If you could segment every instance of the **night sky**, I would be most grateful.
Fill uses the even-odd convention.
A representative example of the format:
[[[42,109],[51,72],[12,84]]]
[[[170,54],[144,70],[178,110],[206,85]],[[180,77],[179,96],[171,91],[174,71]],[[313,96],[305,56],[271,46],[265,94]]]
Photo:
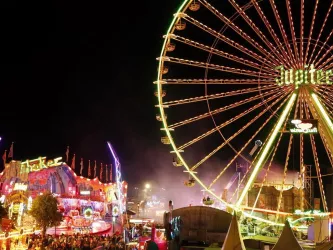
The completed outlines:
[[[34,159],[40,156],[65,158],[66,146],[70,147],[70,163],[74,152],[76,156],[76,171],[79,172],[80,157],[84,159],[84,176],[87,172],[88,160],[109,164],[113,162],[105,142],[110,141],[118,154],[122,164],[123,178],[129,182],[130,191],[146,182],[155,183],[159,186],[167,188],[181,200],[185,200],[179,194],[185,194],[183,182],[188,178],[182,172],[183,168],[172,167],[173,156],[169,153],[171,149],[161,143],[161,124],[154,118],[157,113],[154,81],[157,76],[157,57],[159,57],[164,35],[178,7],[184,0],[129,1],[8,1],[2,4],[0,9],[1,33],[0,61],[1,65],[0,130],[0,155],[14,142],[14,160]],[[229,146],[223,152],[219,151],[214,157],[205,163],[204,178],[211,180],[222,167],[226,165],[234,154]],[[191,164],[197,162],[197,158],[201,159],[221,142],[221,136],[217,135],[217,140],[204,141],[193,145],[193,151],[187,150],[184,154]],[[177,140],[181,141],[207,131],[213,126],[212,120],[207,119],[197,123],[189,129],[185,126],[175,132]],[[207,104],[202,102],[192,105],[190,111],[186,105],[169,113],[168,122],[172,122],[173,116],[190,117],[207,112]],[[203,78],[205,71],[191,68],[173,65],[167,76],[171,78]],[[175,53],[184,54],[184,58],[203,61],[207,56],[197,50],[194,53],[184,45],[179,44]],[[191,91],[176,91],[170,86],[171,98],[178,99],[199,96],[198,86],[191,86]],[[194,40],[207,44],[214,43],[213,36],[203,35],[188,24],[186,30]],[[317,15],[318,22],[312,36],[317,37],[328,8],[329,1],[322,1],[317,13],[326,13]],[[204,19],[204,23],[220,31],[221,24],[207,14],[208,10],[203,9],[196,14]],[[314,4],[307,4],[305,11],[305,36],[309,30]],[[243,111],[241,107],[215,118],[218,124]],[[212,1],[212,5],[218,5],[228,17],[235,12],[234,8],[219,1]],[[235,125],[225,128],[224,132],[229,135],[240,128],[245,119],[240,119]],[[240,18],[234,22],[251,35],[256,36],[253,30]],[[285,9],[285,3],[275,1],[282,12],[281,17],[287,28],[288,18]],[[292,153],[290,169],[294,170],[299,169],[293,158],[299,159],[297,148]],[[264,117],[244,134],[248,137],[254,133],[266,118]],[[232,78],[232,75],[222,75],[218,72],[210,71],[207,78]],[[225,100],[210,101],[211,108],[226,106]],[[218,43],[215,47],[234,53],[231,47]],[[210,63],[222,64],[227,63],[215,55]],[[278,164],[282,166],[286,156],[277,152]],[[266,138],[270,130],[264,129],[257,139]],[[236,148],[241,148],[244,144],[244,138],[235,141]],[[237,37],[230,29],[225,32],[226,36]],[[209,94],[222,92],[213,86],[210,90]],[[225,184],[222,177],[216,185],[224,188]],[[323,30],[323,37],[327,37],[331,26]],[[233,103],[244,97],[236,96],[228,101]],[[196,185],[193,190],[201,195],[200,186]],[[243,45],[251,47],[244,39],[238,37]],[[324,148],[318,142],[318,152],[325,152]],[[193,191],[188,191],[187,199],[193,199]],[[306,164],[313,164],[313,159],[305,159]],[[273,127],[276,121],[274,118],[268,126]],[[299,12],[295,11],[294,19],[298,20]],[[311,155],[311,151],[305,148],[305,155]],[[256,15],[253,9],[249,12],[255,19]],[[269,18],[274,19],[272,12],[267,12]],[[282,153],[286,153],[285,147],[280,146]],[[299,22],[295,23],[295,30],[299,29]],[[327,161],[327,159],[321,159],[323,167]],[[331,16],[327,24],[333,23]],[[332,37],[327,44],[333,44]],[[265,30],[263,23],[259,29]],[[243,4],[248,1],[238,0]],[[280,145],[288,145],[288,141]],[[227,88],[223,92],[232,90]],[[0,168],[4,168],[1,161]]]
[[[111,141],[121,160],[125,177],[133,186],[154,178],[157,165],[163,161],[171,167],[172,159],[167,148],[160,143],[160,125],[155,118],[156,113],[153,81],[157,74],[157,63],[155,59],[159,55],[163,36],[180,1],[172,0],[153,1],[10,1],[2,4],[0,18],[2,24],[1,35],[1,95],[0,102],[1,110],[0,135],[2,139],[0,146],[1,155],[14,141],[14,159],[19,160],[32,159],[39,156],[57,157],[64,156],[68,144],[70,148],[70,160],[74,152],[79,166],[79,158],[84,157],[86,167],[88,159],[111,164],[111,159],[105,141]]]

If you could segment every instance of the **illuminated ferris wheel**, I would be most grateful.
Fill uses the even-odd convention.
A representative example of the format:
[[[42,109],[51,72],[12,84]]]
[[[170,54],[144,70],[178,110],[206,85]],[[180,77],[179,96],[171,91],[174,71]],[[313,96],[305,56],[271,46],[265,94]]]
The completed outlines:
[[[158,100],[159,113],[156,117],[162,124],[162,143],[172,145],[173,163],[176,167],[183,166],[189,177],[185,185],[191,187],[197,183],[201,185],[209,196],[208,204],[219,203],[228,208],[242,211],[244,215],[268,222],[278,224],[280,215],[287,214],[284,194],[291,188],[299,199],[294,207],[300,213],[311,208],[328,212],[328,205],[326,200],[324,175],[333,164],[333,112],[333,92],[331,86],[333,82],[333,64],[332,11],[333,1],[305,0],[286,1],[263,0],[231,0],[225,1],[185,0],[176,13],[165,36],[159,60],[156,96]],[[274,186],[278,195],[275,201],[260,208],[261,197],[267,186]],[[268,220],[257,214],[258,210],[275,214],[275,220]],[[320,204],[314,204],[314,197],[319,197]],[[276,175],[277,168],[281,173]]]

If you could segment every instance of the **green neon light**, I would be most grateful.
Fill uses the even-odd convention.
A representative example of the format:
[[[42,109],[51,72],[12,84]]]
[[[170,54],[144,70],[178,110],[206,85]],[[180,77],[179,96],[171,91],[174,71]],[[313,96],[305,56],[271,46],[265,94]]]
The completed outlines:
[[[258,160],[257,164],[256,164],[252,173],[242,192],[242,193],[238,200],[236,204],[236,208],[240,206],[244,198],[251,186],[254,181],[260,168],[264,162],[269,151],[285,120],[296,98],[297,94],[293,93],[286,107],[283,111],[281,116],[280,117],[276,126],[274,129],[272,134],[264,148]]]
[[[319,109],[326,122],[331,131],[332,133],[333,131],[333,124],[326,112],[324,108],[321,104],[316,94],[314,93],[311,94],[311,95],[313,99],[315,102],[315,103]]]
[[[307,216],[309,217],[302,217],[290,222],[292,224],[294,224],[298,222],[299,221],[301,221],[307,219],[314,219],[314,217],[313,217]]]

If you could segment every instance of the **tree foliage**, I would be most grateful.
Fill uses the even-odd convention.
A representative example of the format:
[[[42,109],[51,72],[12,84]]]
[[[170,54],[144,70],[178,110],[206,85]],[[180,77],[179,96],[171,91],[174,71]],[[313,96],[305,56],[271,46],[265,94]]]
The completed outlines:
[[[36,197],[33,201],[30,213],[35,219],[42,229],[42,235],[44,238],[46,231],[46,229],[50,227],[57,226],[59,225],[62,220],[62,215],[57,209],[57,204],[58,204],[57,200],[50,192],[46,193]]]
[[[0,205],[0,222],[2,218],[7,218],[8,216],[8,211],[7,210],[1,202]]]

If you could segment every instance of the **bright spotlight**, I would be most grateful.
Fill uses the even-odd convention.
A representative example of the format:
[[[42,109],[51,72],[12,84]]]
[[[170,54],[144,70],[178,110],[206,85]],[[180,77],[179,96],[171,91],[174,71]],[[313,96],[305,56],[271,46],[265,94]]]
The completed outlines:
[[[146,183],[145,186],[146,189],[148,189],[152,186],[148,183]]]

